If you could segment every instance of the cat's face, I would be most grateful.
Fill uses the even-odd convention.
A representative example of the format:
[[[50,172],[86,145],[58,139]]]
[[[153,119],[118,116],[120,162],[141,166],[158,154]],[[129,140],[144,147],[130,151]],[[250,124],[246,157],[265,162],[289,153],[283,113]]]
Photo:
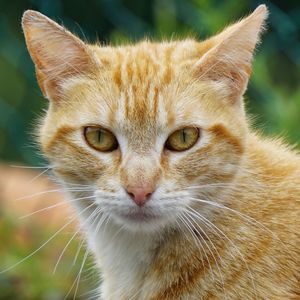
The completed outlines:
[[[93,203],[114,222],[132,230],[153,230],[169,224],[175,225],[182,214],[200,203],[197,199],[205,199],[206,195],[217,197],[233,182],[246,146],[247,127],[241,99],[245,89],[250,71],[250,61],[260,27],[263,19],[262,12],[258,12],[206,42],[199,43],[189,40],[181,42],[163,43],[143,42],[133,46],[109,47],[87,46],[51,21],[35,12],[29,12],[23,23],[29,49],[36,64],[39,83],[46,97],[51,98],[50,107],[41,127],[40,138],[43,151],[53,165],[54,171],[69,187],[75,184],[86,185],[92,198],[81,201],[81,209]],[[245,42],[241,41],[241,35],[236,41],[232,34],[236,30],[245,34]],[[40,48],[41,40],[45,45]],[[249,41],[249,37],[253,36],[253,41]]]

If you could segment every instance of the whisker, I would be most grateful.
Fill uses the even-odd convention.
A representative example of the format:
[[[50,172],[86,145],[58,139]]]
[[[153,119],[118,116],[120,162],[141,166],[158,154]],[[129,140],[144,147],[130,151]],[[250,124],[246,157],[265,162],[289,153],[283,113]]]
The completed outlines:
[[[190,207],[188,207],[191,213],[201,221],[208,227],[213,229],[219,237],[224,238],[230,243],[240,256],[246,267],[249,274],[250,275],[252,284],[255,292],[256,298],[257,300],[257,290],[252,272],[251,272],[247,262],[243,255],[240,251],[238,247],[233,243],[231,239],[229,239],[227,235],[221,230],[212,222],[208,219],[192,208]],[[231,255],[233,259],[235,259],[234,255],[230,252],[230,256]]]
[[[8,166],[13,168],[28,169],[48,169],[48,170],[52,168],[50,165],[50,167],[48,166],[30,166],[14,165],[10,165]]]
[[[99,223],[98,223],[97,227],[100,226],[99,227],[101,226],[101,222],[103,215],[101,215],[101,212],[103,212],[103,209],[99,209],[98,213],[97,214],[97,215],[93,221],[90,226],[92,228],[99,217],[100,217]],[[72,264],[73,266],[75,265],[79,255],[81,249],[85,241],[85,239],[83,238],[78,248]],[[96,229],[97,232],[97,228],[96,227]],[[100,225],[98,224],[100,223]]]
[[[77,219],[77,216],[74,216],[74,217],[57,231],[46,241],[40,246],[35,250],[25,257],[16,263],[11,266],[4,269],[5,270],[0,271],[0,274],[2,274],[14,268],[19,265],[23,262],[31,257],[39,251],[52,240],[69,225],[75,220]],[[92,204],[85,208],[79,215],[80,215],[85,211],[95,204],[93,202]]]
[[[60,255],[57,261],[53,271],[53,274],[55,274],[60,261],[62,258],[66,250],[72,241],[75,237],[81,230],[82,229],[80,225],[78,230],[76,230],[76,231],[69,240],[68,242],[65,246]],[[84,224],[88,223],[95,215],[97,215],[99,209],[96,207],[94,211],[91,214],[85,221]],[[82,228],[84,226],[83,224]]]
[[[204,238],[199,233],[198,231],[193,224],[186,215],[187,214],[183,214],[186,216],[186,221],[189,223],[193,230],[197,232],[199,236],[201,236],[203,242],[204,242],[205,245],[209,252],[212,256],[214,261],[215,261],[218,271],[218,272],[220,276],[221,283],[223,287],[224,292],[225,292],[223,276],[220,268],[215,256],[213,252],[210,248],[208,244]],[[200,229],[203,234],[204,232],[200,225],[198,223],[199,229]],[[207,236],[206,234],[205,232],[205,236]],[[215,249],[214,245],[213,246]]]
[[[111,240],[112,243],[116,238],[118,235],[119,234],[120,234],[125,227],[125,225],[122,225],[118,231],[114,234]]]
[[[202,239],[208,250],[212,256],[216,264],[220,277],[221,283],[223,287],[224,294],[225,294],[224,279],[219,265],[215,256],[213,252],[204,238],[202,238]],[[211,243],[213,248],[216,252],[220,259],[221,259],[219,254],[214,245],[208,236],[198,223],[197,225],[201,231],[210,242]],[[188,213],[188,211],[185,211],[186,214],[184,214],[186,217],[187,222],[189,222],[189,223],[193,229],[197,232],[200,237],[201,235],[195,227],[195,225],[190,221],[188,217],[190,216],[191,217]],[[187,213],[187,217],[186,215]]]
[[[69,292],[64,299],[66,299],[68,296],[70,292],[73,288],[76,283],[76,285],[73,299],[75,300],[78,289],[81,276],[83,268],[89,253],[89,249],[87,248],[85,252],[85,254],[79,271],[77,276],[74,281]],[[101,223],[101,218],[98,224],[97,223],[96,231],[94,233],[95,237],[98,232],[98,231],[103,223],[102,221]],[[106,218],[106,217],[104,214],[104,218],[103,222]],[[109,220],[109,214],[107,219]],[[105,227],[107,224],[106,222]],[[104,229],[105,231],[105,228]]]
[[[82,240],[79,246],[78,247],[77,251],[73,260],[73,261],[72,265],[74,266],[75,265],[79,255],[81,249],[85,241],[85,240],[83,237]],[[97,218],[101,217],[100,218],[101,221],[102,215],[101,216],[102,209],[99,209],[99,210],[95,218],[91,224],[90,227],[92,228],[94,224],[97,220]]]
[[[52,193],[68,191],[81,192],[90,192],[94,191],[92,189],[88,190],[89,189],[70,188],[61,188],[59,189],[53,189],[45,191],[39,192],[33,194],[20,197],[15,200],[16,201],[24,200],[29,199],[43,195],[48,193]]]
[[[73,300],[77,299],[76,298],[76,296],[81,275],[81,273],[87,258],[89,253],[87,248],[85,252],[81,266],[77,275],[71,286],[71,287],[66,295],[65,294],[64,300],[66,300],[70,294],[74,286],[75,286],[75,292],[74,290]]]
[[[187,190],[192,189],[196,189],[210,187],[225,187],[232,186],[232,183],[211,183],[209,184],[197,185],[191,186],[184,188]]]
[[[75,266],[76,263],[79,255],[80,253],[80,251],[85,241],[85,240],[86,239],[82,238],[77,250],[74,258],[72,264],[72,266]]]
[[[247,221],[251,224],[255,225],[260,228],[263,229],[273,236],[275,238],[280,241],[279,237],[264,225],[253,218],[245,214],[231,208],[219,203],[213,201],[195,198],[194,197],[190,197],[191,200],[199,202],[208,204],[219,208],[224,209],[231,212],[236,214],[242,218],[243,219]]]
[[[79,187],[91,187],[91,184],[87,184],[77,183],[66,181],[65,179],[62,181],[56,177],[53,176],[52,178],[51,176],[51,180],[59,185],[69,185]]]
[[[70,204],[68,203],[76,202],[81,200],[95,198],[95,196],[86,196],[88,197],[83,197],[75,199],[69,200],[64,201],[50,206],[46,207],[43,208],[27,214],[20,217],[19,218],[19,219],[23,219],[36,214],[44,211],[49,210],[53,208],[59,207],[63,205]]]
[[[50,168],[48,168],[46,169],[31,179],[27,184],[31,184],[32,183],[36,180],[42,176],[50,170]]]
[[[213,282],[215,280],[214,273],[212,267],[210,263],[210,261],[204,248],[202,244],[198,239],[198,238],[195,234],[193,230],[191,229],[189,225],[186,221],[183,215],[181,213],[181,217],[183,218],[180,218],[183,223],[191,234],[196,244],[200,246],[205,256],[206,260],[208,263],[210,270],[210,271],[212,278]],[[203,267],[205,268],[204,264]]]

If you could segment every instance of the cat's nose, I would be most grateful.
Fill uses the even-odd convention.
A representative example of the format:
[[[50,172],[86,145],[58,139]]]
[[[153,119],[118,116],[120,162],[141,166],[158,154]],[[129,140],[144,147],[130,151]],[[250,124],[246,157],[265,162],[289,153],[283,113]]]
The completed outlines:
[[[142,206],[149,200],[151,196],[154,191],[154,189],[149,186],[150,187],[144,186],[146,187],[137,187],[131,186],[133,187],[127,187],[126,190],[127,193],[136,204],[141,207]]]

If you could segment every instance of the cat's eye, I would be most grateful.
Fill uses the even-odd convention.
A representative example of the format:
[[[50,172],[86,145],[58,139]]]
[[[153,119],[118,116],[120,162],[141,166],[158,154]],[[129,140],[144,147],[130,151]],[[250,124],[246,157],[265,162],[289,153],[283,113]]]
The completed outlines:
[[[118,148],[118,142],[115,136],[109,131],[103,128],[94,126],[89,126],[84,128],[84,136],[88,145],[95,149],[99,151],[105,152],[109,152],[114,150]]]
[[[199,137],[199,129],[194,127],[188,127],[177,130],[170,135],[167,140],[165,146],[168,150],[177,151],[184,151],[189,149],[194,146],[197,141]]]

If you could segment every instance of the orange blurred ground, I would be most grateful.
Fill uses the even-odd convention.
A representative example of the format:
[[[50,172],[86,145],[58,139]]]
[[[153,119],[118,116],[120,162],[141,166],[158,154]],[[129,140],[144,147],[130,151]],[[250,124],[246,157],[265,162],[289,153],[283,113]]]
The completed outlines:
[[[48,209],[20,220],[25,226],[27,222],[41,224],[45,229],[48,227],[53,227],[57,228],[59,224],[65,224],[66,219],[69,219],[73,214],[72,210],[61,192],[53,192],[45,193],[45,191],[61,189],[62,188],[52,182],[44,175],[37,177],[42,170],[37,170],[12,167],[4,164],[0,164],[0,215],[9,215],[18,218],[49,206],[55,205],[63,202],[64,204],[54,208]],[[34,195],[40,193],[40,195]]]

